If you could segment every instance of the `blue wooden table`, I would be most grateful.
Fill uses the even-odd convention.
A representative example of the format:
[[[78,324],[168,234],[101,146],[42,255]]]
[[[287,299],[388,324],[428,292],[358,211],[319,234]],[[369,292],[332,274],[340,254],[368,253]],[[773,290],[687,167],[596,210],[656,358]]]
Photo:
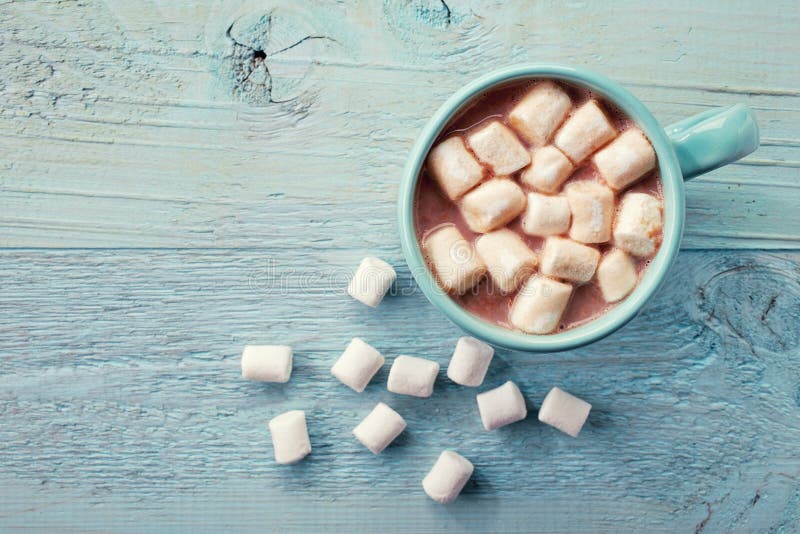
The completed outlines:
[[[800,520],[800,74],[797,1],[568,2],[429,0],[346,2],[135,0],[75,2],[38,1],[0,3],[0,530],[139,532],[143,531],[416,532],[428,531],[799,532]],[[396,190],[406,154],[425,121],[451,92],[490,68],[527,61],[555,61],[590,67],[624,83],[666,124],[716,106],[744,102],[756,110],[762,130],[762,148],[744,160],[690,182],[684,248],[665,286],[637,319],[607,340],[573,352],[538,355],[498,351],[483,389],[514,379],[534,407],[556,383],[595,405],[587,425],[576,441],[534,418],[491,433],[482,430],[472,389],[456,387],[441,376],[432,399],[401,398],[385,391],[386,367],[361,396],[335,382],[328,369],[352,336],[362,336],[390,358],[405,352],[446,363],[459,332],[417,292],[400,253],[395,217]],[[447,507],[426,498],[419,483],[443,448],[456,448],[474,461],[476,472],[458,502]],[[347,277],[367,252],[396,265],[400,292],[373,311],[344,295]],[[239,377],[239,352],[247,343],[285,343],[295,346],[295,370],[290,384],[245,383]],[[275,465],[266,423],[275,413],[306,409],[314,453],[294,468]],[[397,444],[376,458],[351,437],[350,429],[381,399],[405,415],[409,426]]]

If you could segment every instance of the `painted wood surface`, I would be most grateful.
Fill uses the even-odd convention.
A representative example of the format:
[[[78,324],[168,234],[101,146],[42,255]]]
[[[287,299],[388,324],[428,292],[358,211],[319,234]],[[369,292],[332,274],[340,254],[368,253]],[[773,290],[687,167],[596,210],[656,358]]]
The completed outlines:
[[[800,70],[796,32],[800,18],[797,2],[671,2],[657,6],[644,3],[401,1],[372,2],[140,1],[64,2],[44,1],[0,3],[0,529],[83,531],[436,531],[558,531],[799,532],[800,516]],[[513,378],[534,408],[555,383],[595,404],[588,426],[576,441],[536,422],[533,414],[524,422],[489,434],[481,428],[472,390],[456,387],[441,376],[431,400],[396,397],[384,389],[389,364],[361,396],[331,378],[329,367],[352,336],[363,336],[391,358],[402,353],[431,357],[445,365],[459,332],[417,292],[399,251],[394,208],[398,179],[408,148],[426,120],[452,91],[489,68],[525,61],[567,62],[599,70],[629,86],[665,125],[714,106],[745,102],[759,114],[763,147],[751,157],[690,182],[684,250],[659,296],[626,329],[585,349],[535,356],[499,350],[483,390]],[[476,473],[459,501],[445,508],[426,499],[419,484],[440,450],[454,447],[475,461]],[[290,342],[297,352],[293,380],[279,387],[242,382],[238,355],[244,343]],[[289,468],[274,465],[266,421],[289,407],[307,409],[314,452],[305,463]],[[345,297],[342,287],[365,253],[377,254],[398,267],[398,292],[373,311]],[[375,458],[352,438],[349,431],[381,399],[405,415],[410,427],[397,444]]]

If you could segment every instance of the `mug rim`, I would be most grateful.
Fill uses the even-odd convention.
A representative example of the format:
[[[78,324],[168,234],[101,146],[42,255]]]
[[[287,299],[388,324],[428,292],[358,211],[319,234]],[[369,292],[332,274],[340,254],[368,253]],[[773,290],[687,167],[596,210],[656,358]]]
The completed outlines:
[[[556,352],[581,347],[607,336],[631,321],[660,287],[679,249],[685,217],[684,183],[678,160],[666,132],[646,107],[624,87],[608,78],[586,69],[551,63],[535,63],[509,66],[486,74],[465,85],[446,100],[427,122],[411,150],[401,180],[398,202],[398,211],[401,246],[409,269],[428,300],[464,331],[494,345],[527,352]],[[656,151],[661,178],[664,208],[663,238],[660,248],[632,293],[609,311],[581,325],[562,332],[543,335],[529,334],[495,325],[475,315],[458,305],[437,283],[424,258],[416,233],[414,221],[414,197],[421,169],[433,143],[453,116],[475,97],[494,86],[528,78],[550,78],[587,87],[616,106],[644,131]]]

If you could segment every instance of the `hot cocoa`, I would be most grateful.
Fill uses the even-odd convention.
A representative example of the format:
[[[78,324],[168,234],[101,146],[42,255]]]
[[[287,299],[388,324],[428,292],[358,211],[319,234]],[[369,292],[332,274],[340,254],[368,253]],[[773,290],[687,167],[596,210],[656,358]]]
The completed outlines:
[[[547,334],[570,329],[596,318],[626,298],[636,286],[662,241],[663,199],[655,152],[643,132],[621,111],[587,89],[552,80],[528,80],[494,88],[472,100],[443,130],[430,152],[419,178],[414,207],[416,233],[429,267],[440,285],[461,307],[496,325],[533,334]]]

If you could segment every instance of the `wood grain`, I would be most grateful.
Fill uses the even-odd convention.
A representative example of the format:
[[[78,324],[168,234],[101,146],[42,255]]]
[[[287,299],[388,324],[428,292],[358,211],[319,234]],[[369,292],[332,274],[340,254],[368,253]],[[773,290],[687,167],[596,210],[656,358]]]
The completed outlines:
[[[481,391],[513,378],[535,408],[551,385],[558,384],[595,404],[588,426],[577,441],[530,420],[490,434],[482,430],[471,389],[454,386],[442,376],[430,400],[391,395],[384,388],[388,364],[362,396],[337,383],[328,370],[351,336],[361,335],[391,358],[406,351],[434,359],[445,366],[458,332],[415,291],[407,269],[399,269],[398,293],[373,311],[344,296],[336,277],[352,268],[353,258],[323,260],[314,251],[286,250],[272,269],[266,255],[249,251],[18,251],[0,255],[4,291],[2,340],[6,354],[0,388],[4,477],[29,490],[33,502],[57,500],[59,494],[90,494],[70,503],[84,513],[109,500],[115,504],[104,519],[113,530],[145,519],[127,500],[168,511],[179,504],[163,498],[183,494],[191,508],[223,491],[219,508],[242,507],[246,510],[287,510],[279,526],[300,531],[310,525],[304,511],[326,503],[318,524],[367,526],[344,509],[364,510],[376,518],[397,505],[417,512],[396,527],[443,527],[442,515],[467,522],[474,512],[465,504],[446,513],[429,506],[418,484],[440,449],[453,446],[473,459],[478,470],[463,502],[504,505],[478,525],[490,530],[516,525],[521,532],[532,517],[568,530],[615,524],[622,529],[697,524],[708,503],[714,513],[708,524],[722,530],[795,524],[799,468],[795,447],[800,437],[800,357],[796,313],[800,305],[800,254],[684,252],[664,289],[638,318],[616,335],[582,350],[538,356],[500,351]],[[272,463],[266,423],[271,416],[292,407],[307,410],[314,451],[309,461],[289,469]],[[239,351],[244,343],[290,342],[296,350],[293,380],[287,385],[260,385],[240,380]],[[350,436],[350,430],[379,399],[389,403],[408,419],[409,431],[383,455],[374,458]],[[17,512],[26,502],[2,506],[0,524],[10,527],[31,523],[45,528],[53,516]],[[586,512],[573,517],[573,498],[588,502]],[[538,511],[511,506],[528,500]],[[758,509],[741,501],[759,495]],[[318,280],[330,275],[334,288]]]
[[[800,521],[800,251],[800,74],[794,42],[800,16],[795,2],[693,2],[645,3],[401,1],[352,3],[221,0],[65,2],[43,0],[0,3],[0,343],[0,529],[79,531],[342,531],[797,532]],[[714,106],[744,102],[755,108],[762,130],[762,147],[749,158],[688,183],[685,248],[659,295],[623,331],[581,350],[536,356],[499,350],[482,391],[511,378],[520,385],[533,410],[525,422],[489,434],[481,428],[472,390],[453,386],[442,372],[431,400],[404,398],[385,391],[388,363],[362,396],[335,382],[328,369],[352,336],[363,336],[391,359],[402,352],[433,358],[445,366],[459,332],[417,291],[400,253],[395,220],[396,187],[407,152],[424,123],[450,93],[488,68],[525,61],[561,61],[602,71],[632,89],[665,125]],[[477,473],[454,506],[440,507],[424,496],[419,483],[440,450],[454,447],[475,462]],[[307,461],[289,469],[273,464],[266,421],[289,408],[307,409],[314,451]],[[242,382],[238,358],[244,343],[291,343],[297,357],[292,381],[284,386]],[[396,292],[372,311],[343,294],[348,276],[365,253],[380,255],[399,269]],[[554,383],[592,402],[595,410],[576,441],[536,422],[534,409]],[[349,433],[379,399],[388,402],[408,420],[409,430],[380,456],[370,455]]]
[[[800,218],[783,216],[797,202],[800,165],[798,69],[787,37],[795,28],[791,2],[766,11],[742,2],[738,10],[721,6],[693,11],[681,6],[607,10],[578,5],[565,9],[543,3],[534,8],[452,5],[448,24],[439,2],[387,2],[382,9],[321,4],[312,11],[287,5],[224,3],[124,7],[122,2],[108,2],[104,9],[40,2],[5,5],[2,24],[10,28],[0,45],[0,72],[6,104],[0,116],[0,167],[3,171],[2,245],[16,247],[220,247],[265,246],[264,238],[279,233],[295,240],[296,233],[275,231],[303,223],[314,233],[324,224],[347,226],[351,208],[375,225],[379,235],[394,235],[395,188],[408,150],[426,120],[451,92],[492,65],[529,61],[562,61],[594,68],[622,81],[666,124],[715,106],[744,102],[756,108],[763,131],[764,147],[744,160],[689,184],[685,248],[797,248]],[[339,230],[337,245],[357,245]],[[745,28],[751,35],[746,41],[735,36]],[[649,53],[635,47],[646,39]],[[627,20],[648,20],[628,27]],[[525,23],[513,19],[526,12]]]

